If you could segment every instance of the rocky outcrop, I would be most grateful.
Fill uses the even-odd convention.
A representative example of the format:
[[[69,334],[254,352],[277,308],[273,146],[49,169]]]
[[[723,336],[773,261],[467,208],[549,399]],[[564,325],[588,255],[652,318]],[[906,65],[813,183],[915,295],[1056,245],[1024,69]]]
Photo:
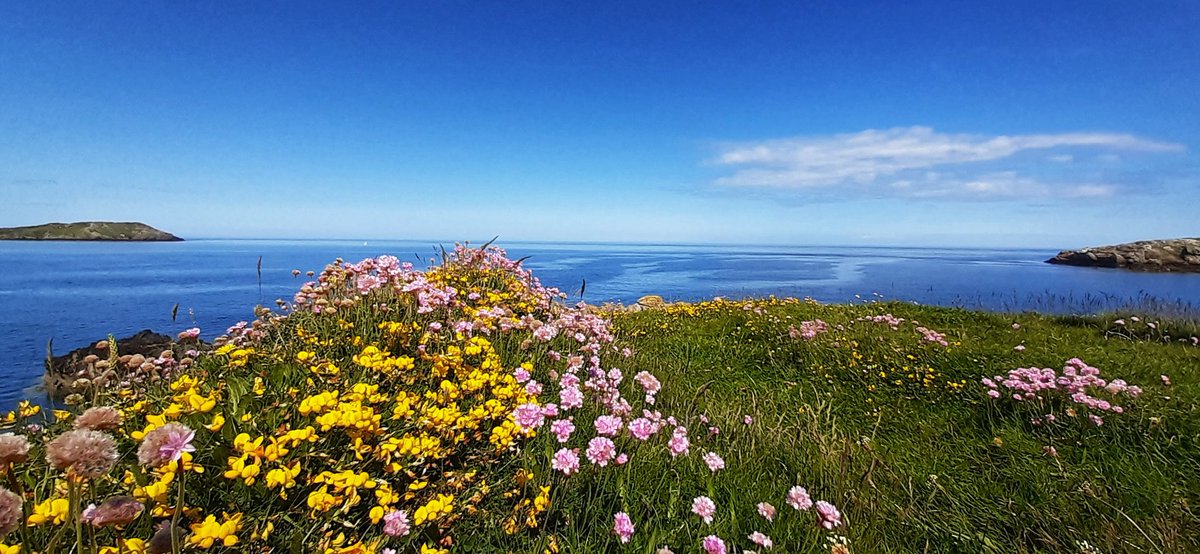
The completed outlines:
[[[44,384],[47,391],[57,398],[85,390],[94,383],[102,386],[110,382],[128,379],[155,381],[176,369],[189,367],[194,362],[191,356],[207,346],[193,336],[182,336],[177,342],[168,336],[156,333],[150,330],[143,330],[129,337],[117,340],[115,355],[111,354],[109,341],[105,340],[72,351],[62,356],[50,357],[46,360]]]
[[[1046,261],[1047,263],[1091,267],[1122,268],[1140,271],[1163,272],[1200,272],[1200,238],[1183,238],[1177,239],[1139,241],[1117,245],[1087,248],[1079,250],[1066,250]]]
[[[61,240],[84,241],[183,241],[179,237],[154,228],[143,223],[131,222],[81,222],[77,223],[52,223],[35,226],[0,228],[0,240]]]

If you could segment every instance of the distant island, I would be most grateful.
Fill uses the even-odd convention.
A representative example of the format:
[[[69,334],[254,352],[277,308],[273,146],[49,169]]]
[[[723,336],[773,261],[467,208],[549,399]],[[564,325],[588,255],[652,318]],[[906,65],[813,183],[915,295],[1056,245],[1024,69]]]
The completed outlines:
[[[1079,266],[1114,268],[1121,268],[1139,271],[1160,272],[1200,272],[1200,238],[1181,238],[1173,239],[1138,241],[1123,244],[1062,251],[1053,258],[1046,260],[1046,263]]]
[[[182,241],[183,239],[145,224],[136,222],[78,222],[76,223],[52,223],[34,226],[0,228],[0,240],[46,240],[79,241]]]

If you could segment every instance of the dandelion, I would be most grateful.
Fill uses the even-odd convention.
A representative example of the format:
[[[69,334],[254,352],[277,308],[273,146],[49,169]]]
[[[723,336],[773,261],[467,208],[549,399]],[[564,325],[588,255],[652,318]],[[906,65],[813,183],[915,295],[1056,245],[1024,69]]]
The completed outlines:
[[[580,466],[580,460],[578,454],[577,449],[572,449],[562,448],[555,453],[552,462],[552,469],[559,471],[567,475],[577,472]]]
[[[818,501],[815,505],[820,521],[820,525],[825,529],[830,530],[841,525],[841,514],[835,506],[825,501]]]
[[[93,407],[84,411],[76,420],[74,424],[76,429],[88,429],[96,431],[113,431],[119,428],[122,423],[123,417],[120,411],[110,407]]]
[[[776,515],[776,508],[772,504],[765,502],[759,502],[756,507],[759,514],[760,515],[769,521],[773,521]]]
[[[725,462],[719,455],[714,452],[708,452],[702,458],[712,473],[725,468]]]
[[[141,445],[138,450],[139,463],[144,466],[156,468],[180,460],[184,452],[194,452],[195,448],[191,443],[195,434],[193,430],[184,425],[172,422],[153,430],[146,434]]]
[[[748,536],[749,540],[755,544],[768,549],[773,548],[773,541],[766,535],[760,532],[756,531]]]
[[[383,516],[384,526],[384,533],[391,537],[399,537],[407,535],[410,531],[410,524],[407,512],[403,510],[394,510]]]
[[[715,535],[710,535],[702,538],[702,547],[706,554],[727,554],[726,545],[724,541]]]
[[[628,514],[624,512],[619,512],[614,515],[614,521],[613,534],[617,535],[622,544],[627,544],[636,530]]]
[[[800,486],[794,486],[788,491],[786,500],[788,504],[796,510],[807,510],[813,506],[813,501],[804,487]]]
[[[118,456],[116,446],[112,438],[105,433],[89,430],[72,430],[61,434],[46,445],[46,460],[57,469],[70,472],[79,477],[88,478],[97,478],[107,473],[116,463]]]
[[[615,458],[616,454],[615,444],[609,439],[605,437],[595,437],[589,442],[586,454],[589,461],[598,466],[604,467]]]
[[[716,509],[715,502],[710,498],[706,496],[698,496],[693,501],[691,511],[698,516],[707,524],[711,524],[715,515]]]
[[[0,469],[25,462],[28,458],[28,453],[30,445],[27,439],[23,436],[10,433],[0,434]]]
[[[23,500],[19,495],[5,488],[0,487],[0,538],[1,538],[20,526],[23,519]]]

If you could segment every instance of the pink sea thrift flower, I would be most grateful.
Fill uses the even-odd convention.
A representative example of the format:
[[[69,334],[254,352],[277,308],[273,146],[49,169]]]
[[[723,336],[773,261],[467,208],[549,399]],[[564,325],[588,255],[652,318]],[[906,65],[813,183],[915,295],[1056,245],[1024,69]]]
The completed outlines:
[[[694,499],[692,505],[691,511],[697,515],[707,524],[711,524],[715,515],[716,507],[715,502],[710,498],[706,496],[699,496]]]
[[[1012,329],[1015,330],[1019,330],[1021,327],[1022,326],[1018,323],[1014,322],[1012,325]]]
[[[384,515],[383,519],[384,523],[384,533],[389,536],[394,537],[406,536],[410,531],[410,524],[407,512],[403,510],[394,510]]]
[[[690,443],[687,436],[687,430],[683,427],[676,427],[671,438],[668,442],[668,448],[673,458],[687,454],[690,446]]]
[[[616,436],[620,431],[622,427],[622,420],[618,417],[610,415],[602,415],[595,418],[594,425],[597,431],[600,435],[611,436]]]
[[[756,507],[759,514],[769,521],[773,521],[776,515],[776,508],[772,504],[765,502],[759,502]]]
[[[725,468],[725,462],[719,455],[714,452],[708,452],[702,458],[710,470],[715,473],[717,471]]]
[[[1160,378],[1164,386],[1169,386],[1171,385],[1171,381],[1168,375],[1162,374],[1164,375],[1160,375]]]
[[[825,501],[818,501],[815,505],[820,521],[820,525],[826,529],[830,530],[841,525],[841,514],[835,506]]]
[[[631,435],[638,440],[644,441],[649,439],[658,429],[657,425],[648,419],[644,418],[638,418],[629,422],[628,429]]]
[[[568,419],[559,419],[551,422],[551,430],[556,436],[558,442],[563,443],[567,442],[575,429],[573,422]]]
[[[786,500],[790,506],[797,510],[807,510],[813,506],[813,501],[804,487],[800,486],[794,486],[788,491]]]
[[[1018,352],[1022,352],[1027,348],[1023,345],[1019,344],[1013,348],[1014,351]]]
[[[773,542],[768,536],[760,532],[756,531],[748,536],[749,540],[755,544],[767,549],[773,548]]]
[[[749,425],[753,424],[754,420],[750,415],[744,415],[743,420],[743,421],[745,425]]]
[[[702,547],[706,554],[727,554],[726,545],[724,541],[715,535],[710,535],[703,538],[702,543]]]
[[[552,468],[565,474],[569,475],[578,471],[580,466],[580,460],[578,454],[577,449],[562,448],[555,453],[552,462]]]
[[[513,413],[514,420],[517,426],[523,431],[527,432],[541,427],[544,423],[544,416],[542,412],[541,407],[534,403],[526,403],[516,407]]]
[[[624,453],[620,453],[617,457],[615,461],[616,465],[623,465],[627,463],[629,459],[628,455]]]
[[[614,521],[613,534],[617,535],[622,544],[627,544],[636,530],[628,514],[624,512],[619,512],[614,515]]]
[[[584,396],[581,390],[576,386],[569,386],[560,390],[560,404],[562,409],[567,410],[580,407],[583,405],[583,400]]]
[[[606,437],[596,437],[589,442],[586,454],[589,461],[598,466],[604,467],[616,457],[615,443]]]

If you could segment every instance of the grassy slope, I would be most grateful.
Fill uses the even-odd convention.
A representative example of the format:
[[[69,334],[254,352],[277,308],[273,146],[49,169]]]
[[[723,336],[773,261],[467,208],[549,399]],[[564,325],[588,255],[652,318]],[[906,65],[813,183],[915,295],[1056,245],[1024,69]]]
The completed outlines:
[[[602,538],[616,509],[629,510],[635,521],[679,519],[678,527],[647,530],[659,536],[638,538],[648,552],[657,543],[692,549],[696,538],[712,531],[741,542],[754,529],[769,533],[784,552],[828,549],[820,534],[796,525],[766,524],[754,514],[754,503],[768,499],[784,512],[783,494],[794,483],[806,484],[815,499],[829,499],[842,508],[849,526],[844,529],[856,552],[957,552],[1080,551],[1079,540],[1108,551],[1189,552],[1200,549],[1200,523],[1194,508],[1200,500],[1200,347],[1105,337],[1100,320],[1063,320],[1036,315],[1006,316],[908,305],[832,306],[792,303],[756,313],[735,307],[633,313],[616,318],[622,339],[637,349],[626,375],[646,368],[666,384],[659,403],[664,413],[707,415],[722,431],[714,438],[694,440],[693,448],[722,452],[729,467],[714,479],[695,457],[683,464],[648,455],[619,477],[585,483],[555,504],[573,552],[616,548]],[[984,395],[978,379],[1023,366],[1059,368],[1073,356],[1100,368],[1107,379],[1120,377],[1146,388],[1145,394],[1099,428],[1072,424],[1036,429],[1025,416],[995,407]],[[833,325],[888,311],[948,334],[950,348],[922,342],[910,323],[893,332],[884,324],[862,323],[803,342],[786,337],[788,324],[819,317]],[[691,497],[708,493],[723,508],[713,526],[702,526],[686,513]],[[635,504],[611,499],[660,498],[667,502]],[[927,385],[914,368],[933,368],[936,372]],[[1161,385],[1159,374],[1171,375],[1173,387]],[[1057,459],[1044,454],[1045,445],[1057,448]],[[744,413],[756,417],[752,426],[741,423]]]
[[[130,222],[80,222],[78,223],[53,223],[26,227],[0,228],[0,240],[122,240],[145,241],[174,241],[182,239],[142,223]]]

